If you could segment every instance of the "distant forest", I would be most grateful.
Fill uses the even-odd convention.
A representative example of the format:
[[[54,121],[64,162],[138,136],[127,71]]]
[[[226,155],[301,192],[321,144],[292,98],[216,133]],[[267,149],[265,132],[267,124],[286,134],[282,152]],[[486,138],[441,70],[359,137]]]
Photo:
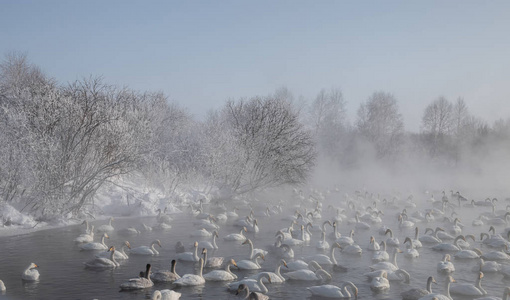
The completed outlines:
[[[482,120],[471,112],[462,98],[451,100],[441,97],[432,100],[423,112],[420,133],[406,132],[396,98],[390,93],[378,90],[360,105],[353,123],[348,123],[345,102],[340,89],[320,90],[314,100],[296,101],[290,90],[282,88],[269,95],[226,101],[222,108],[209,112],[205,118],[197,120],[183,107],[170,102],[163,93],[136,91],[111,85],[99,77],[90,77],[67,84],[57,82],[29,61],[25,55],[8,54],[0,64],[0,203],[7,202],[42,219],[65,213],[79,214],[102,186],[112,183],[121,176],[140,175],[150,184],[160,187],[168,194],[183,184],[200,185],[206,191],[216,188],[233,195],[284,185],[301,185],[307,183],[317,166],[324,161],[340,170],[354,170],[368,161],[375,161],[392,169],[416,160],[438,168],[477,171],[486,159],[510,160],[510,120]]]

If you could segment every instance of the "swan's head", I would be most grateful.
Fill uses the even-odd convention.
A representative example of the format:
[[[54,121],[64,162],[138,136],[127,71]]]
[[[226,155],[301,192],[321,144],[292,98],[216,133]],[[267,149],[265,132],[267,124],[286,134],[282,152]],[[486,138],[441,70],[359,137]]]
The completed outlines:
[[[375,238],[372,236],[370,236],[370,242],[371,244],[375,242]]]
[[[386,236],[389,232],[391,238],[392,236],[393,238],[393,233],[391,229],[388,228],[385,232],[385,234]]]
[[[243,231],[246,232],[247,232],[247,228],[245,227],[243,227]]]
[[[34,263],[31,263],[29,267],[29,269],[32,269],[40,267],[36,264]]]
[[[411,239],[408,237],[406,237],[404,241],[404,244],[407,242],[411,243]]]
[[[218,231],[216,231],[216,229],[213,233],[213,235],[217,237],[218,239],[219,237]]]
[[[114,252],[115,251],[115,247],[114,246],[110,246],[107,252],[111,252],[109,251]]]
[[[479,274],[478,278],[481,279],[485,276],[484,275],[483,272],[479,272]]]
[[[247,238],[246,238],[244,242],[243,241],[242,245],[249,244],[251,243],[251,240]]]
[[[131,246],[129,242],[127,241],[125,241],[124,244],[126,246],[130,249],[131,249]]]
[[[232,265],[233,265],[238,268],[237,264],[234,259],[232,259],[228,262]]]
[[[103,236],[104,237],[109,239],[109,237],[107,233],[104,233]]]
[[[205,248],[202,249],[202,254],[206,254],[207,253],[207,249]]]
[[[451,275],[447,277],[447,282],[449,283],[453,283],[457,281],[455,280]]]
[[[155,242],[158,246],[162,248],[162,246],[160,240],[155,240]]]
[[[288,267],[286,261],[283,259],[281,259],[280,262],[280,264],[286,267],[287,269]]]

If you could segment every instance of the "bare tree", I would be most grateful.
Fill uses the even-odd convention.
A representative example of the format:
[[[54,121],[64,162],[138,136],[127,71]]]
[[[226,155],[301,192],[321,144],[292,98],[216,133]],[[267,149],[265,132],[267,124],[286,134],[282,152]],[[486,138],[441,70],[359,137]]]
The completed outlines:
[[[444,148],[446,141],[446,136],[450,134],[452,130],[453,116],[453,105],[444,97],[440,97],[426,107],[422,120],[422,132],[426,135],[430,151],[430,156],[435,157],[440,147]]]
[[[358,110],[357,128],[361,135],[373,145],[379,158],[385,157],[394,158],[399,152],[402,145],[404,128],[402,116],[399,112],[397,101],[393,95],[383,92],[375,92],[366,102],[361,104]]]

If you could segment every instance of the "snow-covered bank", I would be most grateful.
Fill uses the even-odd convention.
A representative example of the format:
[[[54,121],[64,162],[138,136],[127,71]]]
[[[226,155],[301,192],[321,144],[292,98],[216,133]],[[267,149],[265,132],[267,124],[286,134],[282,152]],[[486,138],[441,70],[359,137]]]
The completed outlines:
[[[37,231],[80,224],[85,220],[97,220],[106,219],[110,217],[135,217],[152,216],[157,214],[157,209],[165,210],[167,214],[171,214],[180,213],[191,204],[209,203],[213,195],[204,193],[192,187],[182,188],[175,191],[170,195],[166,195],[159,189],[147,186],[138,182],[125,180],[120,180],[114,184],[110,184],[99,191],[94,198],[93,202],[84,207],[84,212],[78,216],[69,215],[58,215],[47,221],[39,222],[31,215],[12,205],[5,203],[0,203],[0,215],[2,222],[0,225],[0,237],[19,235],[31,233]]]

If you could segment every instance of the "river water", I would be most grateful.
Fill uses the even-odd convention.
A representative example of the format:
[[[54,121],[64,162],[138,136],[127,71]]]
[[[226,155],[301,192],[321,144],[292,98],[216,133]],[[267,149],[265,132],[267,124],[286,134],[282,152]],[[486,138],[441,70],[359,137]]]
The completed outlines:
[[[115,269],[98,271],[84,268],[83,262],[90,260],[97,251],[81,251],[73,241],[83,230],[84,226],[73,226],[36,232],[24,235],[0,238],[0,276],[7,288],[7,292],[0,295],[1,299],[149,299],[155,289],[174,289],[182,294],[181,299],[238,299],[235,294],[227,291],[226,283],[207,282],[204,286],[192,288],[178,288],[170,284],[156,284],[153,288],[132,292],[120,292],[119,285],[130,278],[137,277],[140,271],[144,270],[147,263],[152,264],[154,270],[169,269],[171,260],[175,257],[175,245],[178,240],[188,247],[197,239],[190,236],[190,232],[198,228],[191,223],[197,220],[188,214],[184,213],[179,215],[173,215],[172,229],[165,232],[154,231],[131,237],[120,236],[116,231],[130,226],[139,227],[142,221],[149,225],[155,225],[156,217],[138,219],[116,218],[113,225],[116,229],[106,243],[120,248],[121,243],[128,239],[132,246],[149,245],[154,239],[160,239],[163,246],[159,256],[148,257],[131,255],[129,259],[121,262],[121,266]],[[351,281],[356,284],[359,290],[359,299],[401,299],[400,293],[414,287],[424,288],[428,276],[434,276],[439,284],[432,286],[435,292],[445,292],[444,287],[445,275],[437,274],[436,267],[443,254],[432,250],[429,246],[419,249],[420,257],[416,259],[409,259],[400,254],[397,259],[399,267],[408,271],[411,275],[411,284],[392,282],[389,292],[377,294],[370,291],[370,282],[363,274],[370,269],[372,252],[366,250],[371,234],[379,241],[387,238],[378,234],[379,225],[372,225],[371,230],[357,230],[354,239],[364,249],[361,256],[345,254],[339,251],[335,252],[338,262],[349,269],[346,273],[335,272],[328,266],[323,267],[334,276],[330,284],[338,285],[344,281]],[[271,217],[259,218],[259,234],[247,233],[257,248],[269,248],[274,242],[275,231],[290,224],[282,218],[292,214],[294,209],[290,208],[285,212]],[[316,282],[287,282],[268,285],[268,295],[273,299],[307,299],[311,297],[306,287],[320,284]],[[230,233],[238,233],[240,229],[229,222],[221,227],[218,241],[219,249],[212,255],[233,258],[237,261],[245,259],[249,252],[249,247],[238,242],[224,242],[222,237]],[[458,282],[473,282],[478,274],[471,269],[478,264],[476,260],[453,260],[457,271],[452,275]],[[501,274],[486,274],[482,282],[489,295],[501,297],[504,287],[510,284]],[[414,228],[399,230],[395,210],[387,210],[382,222],[393,229],[395,234],[403,243],[405,236],[414,236]],[[463,209],[458,213],[465,223],[464,234],[472,233],[479,238],[481,230],[486,231],[489,226],[471,227],[474,210]],[[314,247],[321,235],[314,230],[310,246],[294,247],[295,258],[304,257],[319,253]],[[32,262],[39,264],[40,280],[36,282],[22,282],[21,273]],[[274,271],[278,259],[269,253],[262,265],[264,271]],[[176,270],[181,275],[194,272],[194,263],[178,262]],[[344,222],[338,227],[341,233],[346,236],[353,226]],[[240,278],[258,273],[258,271],[239,271],[232,269]],[[323,218],[318,224],[334,215],[333,211],[324,208]],[[476,243],[470,241],[472,245],[485,251],[493,250],[483,246],[478,239]],[[425,227],[434,227],[442,223],[420,225],[421,235]],[[107,222],[94,221],[96,227]],[[240,211],[248,214],[248,208]],[[488,210],[477,208],[476,212]],[[390,255],[392,247],[387,249]],[[332,227],[327,227],[329,233]]]

